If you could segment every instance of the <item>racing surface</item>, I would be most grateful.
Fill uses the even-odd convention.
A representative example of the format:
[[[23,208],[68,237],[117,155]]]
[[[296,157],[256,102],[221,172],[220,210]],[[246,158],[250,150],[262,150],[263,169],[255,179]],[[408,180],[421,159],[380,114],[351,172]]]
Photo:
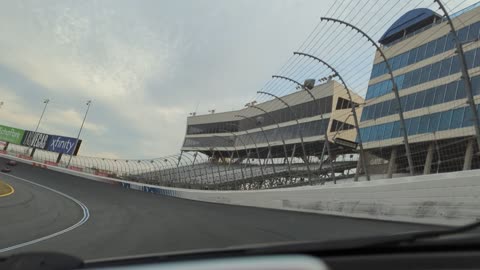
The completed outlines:
[[[163,252],[181,251],[193,249],[218,248],[242,245],[288,241],[332,240],[435,229],[434,226],[349,218],[306,213],[207,203],[180,199],[142,192],[80,178],[19,163],[10,174],[0,174],[0,179],[14,187],[16,192],[0,199],[0,256],[28,251],[56,251],[68,253],[86,259],[93,259]],[[0,158],[0,164],[5,164],[6,160]],[[43,241],[34,240],[45,236]]]

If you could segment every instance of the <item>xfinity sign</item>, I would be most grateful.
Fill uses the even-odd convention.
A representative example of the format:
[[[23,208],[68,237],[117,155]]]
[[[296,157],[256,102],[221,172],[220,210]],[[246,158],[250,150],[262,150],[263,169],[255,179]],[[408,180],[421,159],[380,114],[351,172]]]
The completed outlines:
[[[76,146],[76,142],[77,140],[75,138],[59,136],[54,135],[50,135],[47,143],[47,147],[46,150],[59,153],[67,154],[69,155],[76,154],[81,143],[81,140],[79,140]]]

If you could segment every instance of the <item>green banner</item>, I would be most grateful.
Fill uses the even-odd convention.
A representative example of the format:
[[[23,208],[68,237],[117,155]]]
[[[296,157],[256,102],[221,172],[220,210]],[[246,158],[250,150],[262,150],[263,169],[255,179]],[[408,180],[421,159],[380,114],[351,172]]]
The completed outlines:
[[[25,131],[23,130],[11,127],[0,125],[0,141],[3,141],[15,144],[21,144],[23,136]]]

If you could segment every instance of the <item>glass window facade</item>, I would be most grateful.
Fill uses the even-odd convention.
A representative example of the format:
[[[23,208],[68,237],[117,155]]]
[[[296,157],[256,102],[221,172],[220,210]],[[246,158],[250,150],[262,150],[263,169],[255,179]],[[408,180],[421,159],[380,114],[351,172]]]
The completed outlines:
[[[411,118],[405,120],[408,135],[422,134],[431,133],[439,131],[448,130],[471,126],[473,126],[471,110],[467,106],[454,109]],[[395,138],[403,136],[400,130],[400,122],[397,121],[387,123],[368,127],[360,128],[360,132],[363,142],[369,142]],[[480,110],[480,105],[477,105],[477,110]],[[390,130],[392,126],[392,131],[385,132],[386,130]]]
[[[454,44],[451,38],[451,35],[446,35],[411,50],[391,58],[389,60],[392,70],[396,70],[421,61],[454,48]],[[473,40],[479,37],[480,22],[475,23],[457,30],[459,38],[462,42]],[[371,78],[374,78],[388,73],[385,62],[381,62],[374,65],[372,69]]]
[[[463,80],[459,80],[422,91],[401,97],[402,107],[404,112],[422,108],[455,100],[466,98],[466,92]],[[384,117],[390,115],[397,114],[396,110],[391,109],[387,110],[383,110],[382,105],[390,107],[395,106],[397,100],[393,99],[372,105],[364,106],[360,121],[364,121]],[[476,94],[479,95],[480,80],[480,76],[476,76],[472,78],[472,86]],[[375,109],[375,114],[370,112]],[[378,108],[382,108],[382,109],[377,112]]]
[[[246,145],[251,145],[255,144],[267,143],[266,135],[268,139],[268,142],[281,141],[282,139],[287,140],[298,138],[300,138],[300,130],[304,138],[314,136],[323,135],[330,119],[324,119],[322,120],[314,121],[291,125],[284,127],[265,130],[265,133],[259,131],[235,136],[231,135],[227,136],[214,136],[190,138],[186,138],[183,147],[234,147],[232,146],[242,148]]]
[[[433,79],[441,78],[453,74],[460,72],[460,61],[458,56],[453,56],[443,60],[403,74],[399,75],[394,78],[396,82],[402,82],[401,84],[397,83],[398,90],[401,90],[424,83]],[[369,86],[366,95],[366,100],[381,96],[390,93],[392,90],[391,80],[388,79]],[[478,61],[476,55],[480,55],[480,48],[473,49],[474,52],[468,51],[465,53],[469,53],[474,56],[472,67],[476,67],[480,66],[480,58]],[[436,71],[438,68],[439,72],[433,73],[432,70]]]
[[[294,114],[292,114],[289,108],[284,108],[270,112],[267,114],[263,114],[256,116],[251,119],[240,119],[237,121],[222,122],[194,125],[189,125],[187,129],[187,135],[196,134],[207,134],[231,132],[246,130],[275,124],[275,122],[279,123],[286,122],[298,119],[310,117],[332,112],[332,96],[328,96],[320,99],[317,99],[316,102],[312,101],[292,106],[291,107]],[[342,102],[341,108],[351,106],[350,102]]]

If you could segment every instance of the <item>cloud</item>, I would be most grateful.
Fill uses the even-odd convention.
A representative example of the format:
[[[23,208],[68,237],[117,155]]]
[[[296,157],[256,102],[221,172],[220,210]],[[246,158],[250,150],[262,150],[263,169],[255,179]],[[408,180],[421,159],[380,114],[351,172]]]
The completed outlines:
[[[310,33],[321,15],[327,12],[334,1],[301,0],[229,1],[214,0],[194,1],[130,1],[126,0],[76,1],[4,1],[0,5],[0,94],[5,103],[0,113],[2,123],[33,130],[43,107],[42,98],[51,98],[40,131],[75,137],[86,109],[85,100],[94,100],[82,136],[81,154],[100,156],[131,158],[157,157],[178,152],[183,140],[187,115],[198,107],[198,114],[214,108],[219,112],[239,108],[254,97],[256,93]]]

